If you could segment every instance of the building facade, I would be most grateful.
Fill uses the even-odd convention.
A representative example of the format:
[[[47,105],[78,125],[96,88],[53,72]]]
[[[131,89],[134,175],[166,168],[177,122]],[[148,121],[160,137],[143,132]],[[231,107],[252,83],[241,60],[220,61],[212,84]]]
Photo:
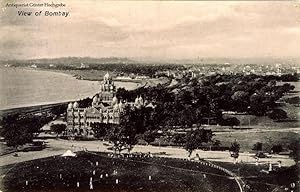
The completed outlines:
[[[93,135],[93,132],[91,126],[93,123],[120,124],[120,117],[123,110],[126,105],[129,105],[133,107],[139,107],[145,104],[141,96],[136,98],[134,103],[129,103],[118,100],[116,96],[116,87],[113,81],[111,76],[107,73],[104,77],[102,82],[100,86],[100,91],[93,97],[92,102],[90,107],[84,108],[80,108],[78,102],[70,103],[68,104],[67,113],[67,134],[77,136],[89,136]]]
[[[106,74],[101,84],[99,93],[94,96],[90,107],[84,108],[80,108],[78,102],[69,103],[67,110],[67,129],[68,135],[77,135],[88,136],[93,134],[91,127],[91,123],[104,123],[119,124],[120,117],[120,113],[122,112],[124,105],[122,102],[118,102],[118,100],[116,97],[116,87],[110,75]]]

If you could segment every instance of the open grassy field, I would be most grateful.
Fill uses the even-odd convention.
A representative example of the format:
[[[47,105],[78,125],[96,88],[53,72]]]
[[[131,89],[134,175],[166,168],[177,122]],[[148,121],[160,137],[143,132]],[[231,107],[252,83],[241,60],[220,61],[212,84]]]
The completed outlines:
[[[227,175],[219,170],[204,166],[199,163],[192,162],[176,159],[154,158],[112,158],[103,153],[94,154],[88,153],[79,153],[77,157],[66,157],[57,156],[31,161],[16,164],[16,165],[1,168],[6,177],[2,177],[1,187],[1,191],[90,191],[90,179],[92,176],[93,191],[173,191],[177,192],[184,191],[195,191],[200,192],[213,191],[220,192],[218,191],[231,192],[238,191],[238,187],[235,181]],[[76,186],[79,181],[79,187]],[[115,182],[118,178],[118,183]]]
[[[233,132],[225,132],[214,135],[214,139],[220,140],[222,145],[226,146],[230,146],[232,142],[236,141],[240,144],[241,150],[241,151],[248,152],[246,151],[251,152],[254,144],[258,142],[264,143],[263,144],[263,150],[269,151],[273,145],[277,145],[280,144],[287,150],[288,144],[296,140],[299,140],[300,136],[299,133],[289,132],[270,131],[266,132],[249,132],[245,131]]]

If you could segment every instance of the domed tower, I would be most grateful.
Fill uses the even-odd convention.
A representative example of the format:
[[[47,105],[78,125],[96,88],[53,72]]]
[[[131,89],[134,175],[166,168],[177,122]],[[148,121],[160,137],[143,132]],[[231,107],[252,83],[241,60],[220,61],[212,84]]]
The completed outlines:
[[[124,105],[123,104],[121,100],[119,104],[118,105],[120,113],[121,112],[123,112]]]
[[[105,73],[107,74],[103,77],[104,83],[105,84],[111,84],[112,80],[112,77],[108,74],[110,73]]]
[[[139,105],[139,100],[138,95],[135,100],[134,105],[137,106]]]
[[[144,101],[142,97],[140,96],[138,99],[140,105],[143,106],[144,105]]]
[[[139,109],[143,106],[143,100],[141,96],[137,97],[139,96],[137,96],[134,103],[134,106]]]
[[[118,103],[118,100],[116,96],[114,96],[112,100],[112,103],[110,104],[114,105]]]
[[[78,102],[74,102],[73,107],[75,109],[79,107],[79,106]]]
[[[73,109],[73,105],[74,104],[70,103],[68,105],[68,110],[69,110]]]
[[[101,92],[99,92],[99,97],[102,98],[102,102],[105,103],[109,103],[107,104],[112,105],[118,102],[115,97],[115,99],[114,99],[116,92],[116,85],[115,87],[113,80],[112,82],[112,78],[109,73],[106,73],[103,78],[103,80],[100,86],[100,87]]]

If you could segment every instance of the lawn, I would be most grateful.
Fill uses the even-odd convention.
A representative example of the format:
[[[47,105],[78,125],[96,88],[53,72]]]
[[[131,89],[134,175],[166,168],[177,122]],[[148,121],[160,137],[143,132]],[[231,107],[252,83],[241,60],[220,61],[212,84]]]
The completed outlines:
[[[47,191],[90,191],[90,179],[92,176],[93,191],[115,191],[119,192],[132,191],[147,191],[151,192],[160,191],[172,191],[176,192],[187,191],[195,191],[200,192],[213,191],[220,192],[218,191],[231,192],[238,191],[238,187],[234,180],[224,173],[216,169],[193,162],[178,159],[154,158],[147,157],[143,158],[113,158],[104,153],[93,154],[81,152],[75,157],[66,157],[56,156],[17,164],[9,169],[6,167],[0,167],[1,169],[6,170],[6,176],[1,180],[1,191]],[[115,183],[118,178],[118,184]],[[79,187],[76,186],[79,181]]]
[[[298,133],[288,132],[277,132],[273,131],[267,132],[250,132],[245,131],[241,132],[225,132],[221,134],[216,134],[213,139],[220,140],[223,147],[224,146],[230,146],[232,142],[236,141],[240,144],[241,150],[242,151],[246,151],[251,152],[255,143],[259,142],[263,143],[263,150],[267,151],[271,151],[270,150],[273,145],[277,145],[279,144],[283,146],[286,151],[287,149],[289,144],[294,141],[299,140],[299,136],[300,137]]]

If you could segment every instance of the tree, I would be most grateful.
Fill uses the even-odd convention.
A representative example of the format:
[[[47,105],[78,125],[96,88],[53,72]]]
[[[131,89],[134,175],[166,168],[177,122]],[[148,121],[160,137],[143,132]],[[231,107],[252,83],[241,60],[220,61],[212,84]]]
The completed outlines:
[[[110,128],[110,124],[100,123],[99,123],[95,122],[97,123],[92,123],[91,126],[93,133],[94,131],[94,136],[97,138],[105,137],[107,134],[107,132]]]
[[[19,116],[18,114],[10,116],[4,117],[3,117],[1,134],[4,138],[8,146],[12,146],[16,148],[17,150],[18,146],[23,145],[32,141],[33,137],[33,133],[32,132],[28,130],[28,126],[23,125],[20,123],[22,120]]]
[[[115,152],[122,153],[120,152],[126,149],[130,152],[135,144],[137,143],[136,133],[132,132],[132,130],[128,130],[124,129],[124,127],[117,125],[112,125],[110,130],[108,136],[109,141],[112,142],[114,151]]]
[[[274,120],[280,120],[285,119],[287,118],[287,114],[284,110],[280,109],[273,109],[269,114],[268,112],[268,117]]]
[[[189,157],[190,157],[193,151],[201,146],[202,143],[206,143],[210,141],[211,141],[213,134],[211,130],[200,129],[196,129],[196,130],[189,131],[186,135],[186,142],[184,147],[189,153]]]
[[[107,135],[109,141],[112,142],[114,151],[119,153],[123,150],[127,149],[130,152],[133,147],[137,142],[137,128],[135,120],[135,111],[132,111],[129,106],[126,106],[120,117],[120,124],[112,125]]]
[[[260,142],[258,142],[253,145],[253,149],[251,150],[254,150],[258,152],[258,151],[262,151],[262,146],[264,145]]]
[[[240,125],[240,121],[235,117],[230,117],[226,119],[225,119],[223,123],[222,124],[222,125],[231,126],[233,128],[235,126],[236,126]]]
[[[241,111],[241,112],[246,110],[248,105],[249,105],[249,93],[244,91],[236,91],[231,97],[231,98],[234,102],[234,106],[237,111]]]
[[[57,133],[57,136],[62,133],[66,130],[66,125],[64,124],[53,124],[50,126],[50,130],[53,132]]]
[[[185,144],[186,143],[186,139],[185,135],[181,134],[177,134],[173,135],[173,136],[171,140],[173,143],[181,146]]]
[[[240,145],[238,144],[236,140],[231,144],[231,148],[230,146],[229,150],[231,154],[231,158],[232,156],[235,160],[236,163],[236,160],[239,156]]]
[[[195,114],[191,106],[189,105],[184,105],[183,108],[183,110],[180,110],[179,115],[179,122],[180,124],[183,128],[187,126],[187,127],[191,127],[193,123],[194,119],[194,114]]]
[[[300,159],[300,141],[298,138],[298,140],[291,142],[288,146],[289,150],[291,150],[290,154],[290,158],[291,156],[297,164],[298,163]]]
[[[272,152],[275,153],[279,153],[283,151],[283,148],[281,144],[276,144],[278,145],[273,145],[271,149]]]
[[[149,130],[147,131],[143,134],[143,138],[147,143],[148,145],[155,140],[156,136],[156,135],[153,131]]]
[[[88,97],[88,98],[83,99],[79,101],[78,102],[80,108],[85,108],[90,106],[92,102],[92,99]]]
[[[3,135],[6,141],[6,143],[8,146],[12,146],[16,148],[17,149],[19,145],[20,146],[31,142],[33,138],[33,134],[29,133],[26,129],[24,129],[21,127],[15,124],[12,124],[9,129],[5,129]]]
[[[52,108],[51,108],[50,112],[55,115],[58,116],[65,113],[67,109],[67,104],[60,104],[62,105],[55,106]]]
[[[265,103],[264,102],[264,95],[256,93],[255,93],[250,96],[250,103],[251,111],[254,115],[258,116],[262,116],[265,115],[267,107]]]
[[[221,141],[219,140],[214,140],[213,142],[213,146],[219,147],[221,145]]]

